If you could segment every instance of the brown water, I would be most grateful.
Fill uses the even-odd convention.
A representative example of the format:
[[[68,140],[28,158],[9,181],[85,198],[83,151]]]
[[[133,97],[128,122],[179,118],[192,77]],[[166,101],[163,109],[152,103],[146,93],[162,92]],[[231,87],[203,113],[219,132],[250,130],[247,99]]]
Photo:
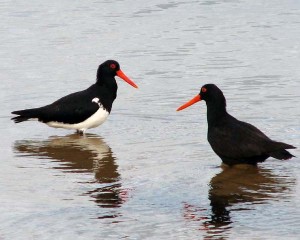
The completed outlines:
[[[1,1],[0,6],[0,71],[1,129],[0,239],[299,239],[300,231],[300,160],[300,110],[299,96],[300,78],[299,66],[300,52],[300,2],[296,1],[155,1],[92,1],[72,2],[64,0],[47,2]],[[249,167],[226,168],[212,151],[206,139],[206,105],[202,102],[181,112],[175,112],[176,108],[197,93],[202,85],[210,82],[217,84],[227,97],[228,111],[237,118],[254,124],[274,139],[295,145],[299,148],[291,152],[298,157],[288,161],[279,161],[271,158],[257,168]],[[69,93],[86,88],[94,82],[97,66],[109,57],[118,60],[124,72],[139,85],[138,91],[119,80],[118,96],[108,121],[98,128],[89,130],[87,136],[76,136],[71,131],[50,128],[40,123],[30,122],[16,125],[10,119],[12,110],[41,106]]]

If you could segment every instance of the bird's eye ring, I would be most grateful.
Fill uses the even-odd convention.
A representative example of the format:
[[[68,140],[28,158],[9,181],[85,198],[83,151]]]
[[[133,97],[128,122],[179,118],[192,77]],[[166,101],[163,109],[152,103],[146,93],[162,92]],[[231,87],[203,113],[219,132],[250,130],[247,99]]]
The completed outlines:
[[[207,90],[206,88],[202,87],[201,92],[205,93]]]
[[[114,63],[110,64],[110,68],[113,69],[117,68],[116,67],[116,64],[112,64]]]

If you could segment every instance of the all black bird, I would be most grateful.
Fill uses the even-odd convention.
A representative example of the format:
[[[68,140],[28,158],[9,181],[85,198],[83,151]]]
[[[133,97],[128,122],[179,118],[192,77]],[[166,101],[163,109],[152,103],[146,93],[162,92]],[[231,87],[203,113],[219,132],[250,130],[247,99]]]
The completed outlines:
[[[137,89],[137,85],[126,76],[122,71],[118,62],[114,60],[108,60],[98,66],[96,83],[85,90],[73,93],[59,99],[51,104],[42,107],[22,110],[14,111],[11,113],[19,116],[11,118],[17,123],[33,119],[35,119],[46,124],[51,127],[70,129],[74,129],[79,133],[84,133],[87,129],[96,127],[103,123],[107,118],[111,111],[113,103],[117,95],[117,89],[118,87],[115,78],[116,75]]]
[[[291,159],[289,158],[295,157],[285,149],[294,149],[294,146],[281,142],[273,141],[262,132],[254,126],[248,123],[237,120],[226,111],[226,100],[221,90],[215,84],[206,84],[201,89],[199,94],[176,110],[179,111],[197,102],[202,100],[206,101],[207,110],[208,133],[207,138],[214,152],[222,159],[223,163],[230,165],[245,163],[255,165],[259,162],[262,162],[269,157],[271,157],[282,160]]]

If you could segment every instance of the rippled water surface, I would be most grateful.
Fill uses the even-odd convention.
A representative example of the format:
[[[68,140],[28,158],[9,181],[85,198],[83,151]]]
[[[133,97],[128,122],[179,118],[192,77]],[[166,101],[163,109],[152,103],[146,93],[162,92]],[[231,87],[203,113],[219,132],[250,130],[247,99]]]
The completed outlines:
[[[299,239],[300,233],[300,150],[300,92],[300,1],[262,1],[228,0],[172,1],[168,0],[140,1],[123,0],[115,1],[0,1],[0,71],[1,129],[0,239]],[[175,112],[177,107],[198,93],[204,83],[215,83],[222,89],[227,99],[228,111],[237,118],[254,124],[274,139],[292,144],[299,147],[291,152],[298,157],[288,161],[280,161],[271,158],[256,168],[242,166],[234,168],[223,167],[220,160],[212,151],[206,139],[206,104],[201,102],[181,112]],[[98,128],[89,130],[87,136],[79,136],[70,131],[50,128],[40,123],[30,122],[16,125],[10,119],[12,110],[42,106],[72,92],[84,89],[94,83],[97,66],[107,59],[115,59],[119,61],[124,72],[139,85],[138,91],[118,79],[118,95],[108,121]]]

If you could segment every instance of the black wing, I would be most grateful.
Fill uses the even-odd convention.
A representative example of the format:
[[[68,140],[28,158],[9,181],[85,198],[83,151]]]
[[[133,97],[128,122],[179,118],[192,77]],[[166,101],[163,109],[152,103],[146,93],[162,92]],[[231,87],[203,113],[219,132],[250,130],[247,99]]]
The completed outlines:
[[[224,157],[236,159],[246,158],[254,156],[259,156],[267,153],[269,148],[268,144],[272,144],[273,141],[269,138],[256,127],[248,123],[240,121],[230,116],[230,121],[225,120],[221,125],[208,130],[208,140],[216,154]]]
[[[39,120],[43,122],[48,122],[53,121],[66,123],[73,124],[81,122],[85,120],[95,113],[99,109],[99,105],[95,102],[91,102],[95,97],[94,95],[86,94],[85,90],[80,92],[73,93],[62,98],[49,105],[40,108]]]
[[[21,110],[12,112],[14,114],[20,115],[19,116],[12,118],[15,122],[19,122],[27,120],[31,118],[37,118],[39,121],[47,123],[48,122],[53,121],[66,123],[73,124],[81,122],[85,120],[96,112],[99,108],[98,103],[91,101],[96,97],[100,98],[97,87],[93,84],[91,87],[85,90],[78,92],[73,93],[59,99],[51,104],[47,105],[43,107],[30,109]]]

